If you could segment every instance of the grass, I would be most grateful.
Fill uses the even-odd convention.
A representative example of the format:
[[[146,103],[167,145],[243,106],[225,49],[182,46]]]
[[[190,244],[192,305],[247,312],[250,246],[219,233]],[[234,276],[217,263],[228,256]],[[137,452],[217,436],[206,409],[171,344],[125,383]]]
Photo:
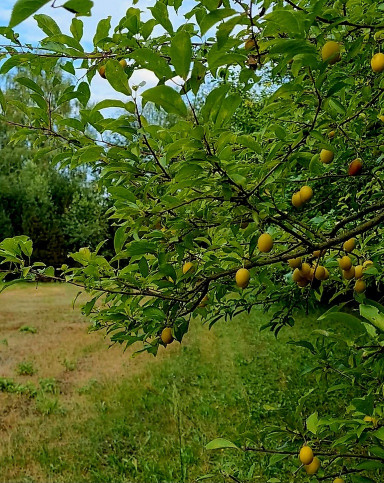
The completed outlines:
[[[33,376],[37,371],[38,370],[34,367],[34,363],[31,361],[21,361],[17,366],[16,371],[18,375],[29,376]]]
[[[87,325],[77,312],[71,311],[71,299],[76,293],[69,287],[43,286],[35,304],[30,296],[31,287],[5,293],[4,312],[11,311],[6,328],[0,331],[0,338],[7,338],[9,345],[0,350],[5,362],[6,379],[12,388],[22,383],[14,373],[15,360],[27,356],[35,361],[40,373],[29,377],[35,385],[35,398],[25,397],[12,390],[0,392],[0,482],[51,482],[156,483],[193,482],[205,474],[242,474],[243,480],[263,483],[269,481],[288,482],[286,475],[280,478],[277,469],[274,481],[264,474],[262,458],[234,451],[207,452],[203,447],[216,436],[235,441],[240,432],[253,435],[256,439],[266,424],[288,421],[289,410],[295,409],[300,398],[314,381],[313,376],[301,376],[301,371],[311,362],[305,349],[286,344],[290,337],[299,338],[302,333],[308,334],[315,325],[314,318],[305,317],[292,329],[283,334],[277,341],[270,332],[259,332],[267,317],[256,310],[251,316],[241,316],[228,323],[219,323],[211,330],[195,321],[182,346],[176,343],[160,351],[158,358],[142,355],[133,359],[119,347],[108,348],[108,344],[101,334],[87,334]],[[11,328],[20,325],[24,316],[36,321],[37,332],[34,336],[35,351],[23,335]],[[334,402],[316,391],[306,399],[306,416],[319,406],[325,410]],[[231,481],[221,475],[206,481]],[[13,297],[17,297],[21,305],[16,310]],[[10,384],[10,374],[15,380]]]

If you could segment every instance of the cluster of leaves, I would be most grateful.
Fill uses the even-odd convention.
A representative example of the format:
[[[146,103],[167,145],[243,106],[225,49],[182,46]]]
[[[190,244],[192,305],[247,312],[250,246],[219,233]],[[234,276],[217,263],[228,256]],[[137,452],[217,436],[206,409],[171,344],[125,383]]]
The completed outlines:
[[[57,104],[79,100],[79,115],[70,117],[52,107],[51,101],[31,78],[23,81],[36,105],[17,105],[25,117],[17,136],[20,141],[38,135],[54,163],[75,168],[86,164],[100,171],[100,182],[108,192],[113,206],[109,214],[118,227],[114,239],[114,257],[100,256],[101,243],[93,252],[85,248],[72,255],[77,267],[62,266],[62,274],[26,262],[30,249],[27,238],[7,239],[0,247],[4,261],[18,265],[23,275],[57,277],[85,288],[94,295],[83,310],[93,318],[95,329],[106,328],[114,341],[129,345],[141,340],[144,350],[156,354],[164,327],[171,327],[174,338],[181,341],[192,317],[198,315],[210,325],[260,304],[278,310],[268,326],[277,333],[284,326],[294,323],[295,313],[336,296],[355,308],[357,301],[370,308],[364,294],[352,296],[351,283],[343,280],[336,263],[344,241],[356,236],[359,242],[352,255],[359,263],[370,258],[375,264],[366,274],[371,296],[380,297],[384,278],[382,269],[384,205],[382,198],[384,178],[380,103],[384,92],[383,76],[370,68],[371,56],[380,50],[384,37],[381,24],[382,4],[366,0],[332,2],[328,0],[276,1],[200,0],[187,12],[187,2],[158,0],[150,9],[151,18],[145,21],[139,8],[130,8],[112,31],[110,18],[99,21],[90,53],[82,46],[83,22],[74,16],[69,35],[63,34],[54,20],[46,15],[34,15],[45,36],[39,47],[23,46],[12,28],[46,2],[17,1],[10,26],[0,32],[12,42],[2,53],[1,75],[20,65],[36,77],[58,65],[73,78]],[[361,406],[354,402],[349,411],[358,422],[314,417],[307,421],[307,430],[322,442],[342,431],[337,443],[350,449],[358,444],[357,461],[375,452],[374,461],[383,462],[381,429],[374,431],[360,421]],[[294,285],[286,263],[289,259],[306,256],[311,263],[313,250],[325,251],[324,264],[332,276],[321,287],[311,283],[304,291]],[[374,379],[362,399],[372,401],[372,413],[382,416],[382,327],[370,321],[376,327],[367,334],[376,340]],[[120,97],[89,105],[93,77],[100,71]],[[140,93],[130,81],[133,72],[142,69],[152,71],[159,84]],[[147,121],[143,111],[149,102],[175,117],[166,126]],[[321,47],[330,39],[341,45],[341,61],[332,65],[320,56]],[[314,197],[303,209],[292,207],[291,196],[304,184],[312,186]],[[366,374],[368,363],[352,352],[353,341],[345,371]],[[236,287],[233,276],[241,266],[251,270],[251,282],[245,290]],[[273,250],[265,255],[256,248],[259,235],[267,231],[274,240]],[[312,344],[309,348],[321,357],[334,358],[332,343],[324,343],[327,349]],[[169,16],[170,9],[183,10],[185,22],[176,30]],[[347,166],[356,157],[363,159],[363,172],[349,177]],[[318,158],[322,148],[336,153],[332,163],[324,166]],[[371,481],[357,473],[370,467],[349,467],[355,481]],[[268,80],[265,95],[252,102],[259,84]],[[84,14],[84,2],[73,0],[73,11]],[[211,79],[214,84],[203,100],[199,95]],[[7,107],[1,95],[2,120],[7,122]],[[105,108],[118,108],[119,115],[108,117]],[[306,435],[298,430],[291,447]],[[182,270],[187,261],[194,269]],[[243,43],[250,38],[252,51]],[[342,466],[349,456],[338,458]]]

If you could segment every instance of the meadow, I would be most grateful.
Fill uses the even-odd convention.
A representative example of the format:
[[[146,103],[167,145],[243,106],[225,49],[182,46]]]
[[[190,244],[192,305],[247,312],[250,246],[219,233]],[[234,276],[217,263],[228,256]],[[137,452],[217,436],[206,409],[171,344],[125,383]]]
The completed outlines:
[[[125,352],[121,346],[112,346],[102,333],[89,332],[89,323],[81,316],[77,302],[73,309],[72,302],[77,292],[73,287],[56,284],[45,284],[37,288],[32,284],[9,289],[0,295],[0,482],[193,482],[206,475],[211,475],[210,481],[235,481],[233,475],[242,469],[249,482],[288,481],[279,478],[277,468],[275,480],[263,475],[261,456],[232,450],[215,452],[205,450],[206,443],[219,436],[235,441],[240,431],[255,436],[268,424],[283,424],[314,380],[314,374],[303,374],[311,363],[310,354],[303,349],[286,343],[291,339],[298,339],[303,332],[307,335],[319,324],[315,315],[303,317],[295,327],[282,333],[277,340],[269,331],[259,331],[268,316],[259,311],[237,317],[230,322],[219,322],[211,331],[196,320],[181,345],[177,343],[161,349],[157,359],[145,353],[132,358],[132,348]],[[307,398],[302,417],[308,416],[316,408],[327,410],[330,402],[326,393],[316,391]]]

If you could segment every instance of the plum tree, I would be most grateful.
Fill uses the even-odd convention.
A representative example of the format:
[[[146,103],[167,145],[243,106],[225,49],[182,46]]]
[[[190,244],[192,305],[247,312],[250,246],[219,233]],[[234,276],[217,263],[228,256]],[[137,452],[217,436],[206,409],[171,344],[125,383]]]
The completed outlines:
[[[381,299],[384,277],[382,268],[384,207],[383,133],[379,118],[383,99],[382,56],[382,4],[368,0],[353,2],[324,0],[268,1],[197,0],[194,4],[181,0],[156,0],[144,14],[134,3],[114,26],[110,17],[98,21],[92,47],[83,38],[82,16],[91,14],[92,1],[71,0],[69,8],[76,12],[66,35],[52,18],[42,14],[33,15],[44,37],[36,47],[23,42],[16,30],[19,23],[32,15],[47,1],[17,0],[8,26],[0,29],[8,44],[1,48],[1,75],[20,67],[20,81],[30,92],[30,98],[8,105],[0,93],[1,123],[13,123],[6,113],[15,108],[23,114],[11,143],[27,141],[52,158],[52,164],[69,170],[92,166],[112,205],[109,212],[115,226],[112,257],[100,256],[100,245],[89,253],[70,253],[71,263],[58,268],[28,263],[33,243],[26,237],[9,238],[0,243],[4,288],[18,280],[52,279],[77,285],[91,294],[82,311],[93,320],[93,328],[107,331],[113,342],[129,345],[142,343],[139,349],[154,354],[171,336],[181,343],[194,316],[210,326],[261,305],[270,316],[265,328],[276,334],[290,328],[302,315],[331,305],[318,321],[326,326],[292,343],[316,356],[317,364],[305,370],[314,375],[309,394],[301,396],[284,424],[252,439],[248,431],[239,431],[239,449],[265,455],[267,480],[275,481],[282,467],[286,472],[279,481],[290,481],[297,468],[297,451],[308,441],[319,455],[306,468],[309,476],[318,472],[323,480],[357,472],[366,481],[380,478],[380,466],[384,462],[383,432],[363,420],[365,414],[383,415],[382,382],[384,311]],[[72,82],[57,104],[78,103],[77,117],[64,116],[51,105],[49,88],[42,89],[27,73],[42,77],[56,65],[67,73]],[[317,400],[353,393],[358,395],[344,404],[328,402],[329,415],[305,405],[320,380],[332,389]],[[93,80],[99,70],[116,94],[97,102],[92,98]],[[154,81],[150,86],[133,80],[145,71]],[[337,332],[340,323],[348,327],[348,342]],[[182,21],[173,23],[174,15],[183,15]],[[364,159],[364,169],[358,168],[357,159]]]

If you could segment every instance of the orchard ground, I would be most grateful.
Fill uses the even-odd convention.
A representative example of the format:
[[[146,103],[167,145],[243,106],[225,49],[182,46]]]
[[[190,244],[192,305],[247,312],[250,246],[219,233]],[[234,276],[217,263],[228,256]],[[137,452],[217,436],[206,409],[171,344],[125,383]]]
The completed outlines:
[[[117,482],[193,482],[200,476],[221,471],[226,475],[244,471],[251,481],[266,481],[261,456],[231,450],[215,452],[205,450],[205,445],[215,437],[236,438],[241,430],[255,436],[267,425],[289,421],[289,412],[295,409],[299,400],[315,382],[314,375],[300,375],[311,362],[310,354],[300,348],[287,344],[288,337],[298,339],[320,326],[315,315],[303,316],[298,324],[277,339],[268,331],[259,331],[267,316],[258,311],[218,324],[211,330],[195,321],[181,345],[176,342],[161,350],[157,359],[145,353],[132,358],[132,348],[124,353],[121,346],[108,347],[108,341],[100,332],[88,334],[88,323],[71,304],[78,290],[70,286],[51,284],[38,287],[21,285],[1,293],[0,330],[1,391],[0,396],[0,482],[68,482],[72,481]],[[320,389],[311,394],[304,405],[303,418],[317,409],[320,414],[344,407],[351,394],[333,396]],[[281,471],[275,468],[280,481],[288,481]],[[207,481],[223,481],[222,477],[217,476]]]

